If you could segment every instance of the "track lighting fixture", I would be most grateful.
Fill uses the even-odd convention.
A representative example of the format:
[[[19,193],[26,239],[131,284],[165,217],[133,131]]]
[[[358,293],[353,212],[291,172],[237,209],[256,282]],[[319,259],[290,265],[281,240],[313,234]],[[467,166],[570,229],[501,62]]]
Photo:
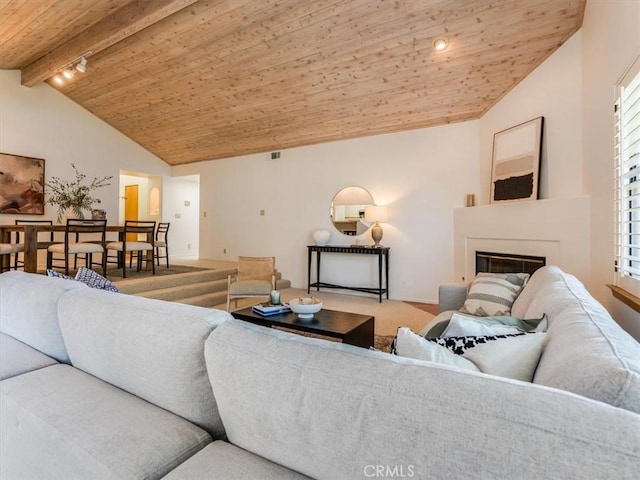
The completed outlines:
[[[65,84],[65,79],[69,80],[73,78],[76,72],[85,73],[87,68],[87,57],[91,55],[91,52],[87,52],[81,56],[73,60],[73,61],[59,69],[54,76],[53,80],[56,84],[61,85]]]
[[[86,58],[83,56],[75,67],[78,72],[84,73],[86,72],[87,62]]]

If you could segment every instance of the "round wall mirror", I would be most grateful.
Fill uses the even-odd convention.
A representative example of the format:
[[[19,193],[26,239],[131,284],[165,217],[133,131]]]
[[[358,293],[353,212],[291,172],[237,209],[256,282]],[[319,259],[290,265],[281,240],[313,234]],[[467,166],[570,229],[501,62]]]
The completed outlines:
[[[366,207],[374,205],[373,197],[367,190],[361,187],[353,186],[342,188],[335,196],[331,202],[330,211],[331,219],[337,230],[346,235],[353,236],[365,233],[371,227],[371,222],[364,221],[364,212]]]

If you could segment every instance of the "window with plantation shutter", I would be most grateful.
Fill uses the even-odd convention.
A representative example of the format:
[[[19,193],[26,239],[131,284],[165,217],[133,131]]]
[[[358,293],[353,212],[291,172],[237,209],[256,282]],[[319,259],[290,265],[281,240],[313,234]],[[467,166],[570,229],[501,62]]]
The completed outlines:
[[[615,206],[615,251],[616,285],[640,297],[640,58],[638,58],[618,86],[618,97],[614,108],[615,122]]]

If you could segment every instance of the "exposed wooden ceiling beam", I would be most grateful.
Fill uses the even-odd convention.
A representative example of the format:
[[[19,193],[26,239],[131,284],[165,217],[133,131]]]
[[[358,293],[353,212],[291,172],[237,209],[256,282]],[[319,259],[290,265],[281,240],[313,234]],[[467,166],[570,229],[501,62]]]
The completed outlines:
[[[23,85],[31,87],[53,76],[56,71],[88,52],[95,54],[117,43],[151,25],[196,2],[198,0],[134,0],[111,15],[105,18],[94,25],[22,69],[21,81]]]

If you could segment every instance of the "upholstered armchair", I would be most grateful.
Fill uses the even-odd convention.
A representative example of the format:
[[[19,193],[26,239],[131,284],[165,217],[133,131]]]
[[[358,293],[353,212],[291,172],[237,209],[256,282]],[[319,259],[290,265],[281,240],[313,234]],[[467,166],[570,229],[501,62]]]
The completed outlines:
[[[230,303],[233,298],[234,302],[234,308],[237,308],[237,298],[268,297],[271,291],[275,289],[276,281],[275,257],[248,257],[240,256],[238,259],[238,265],[236,273],[232,273],[228,277],[227,311],[230,311]]]

